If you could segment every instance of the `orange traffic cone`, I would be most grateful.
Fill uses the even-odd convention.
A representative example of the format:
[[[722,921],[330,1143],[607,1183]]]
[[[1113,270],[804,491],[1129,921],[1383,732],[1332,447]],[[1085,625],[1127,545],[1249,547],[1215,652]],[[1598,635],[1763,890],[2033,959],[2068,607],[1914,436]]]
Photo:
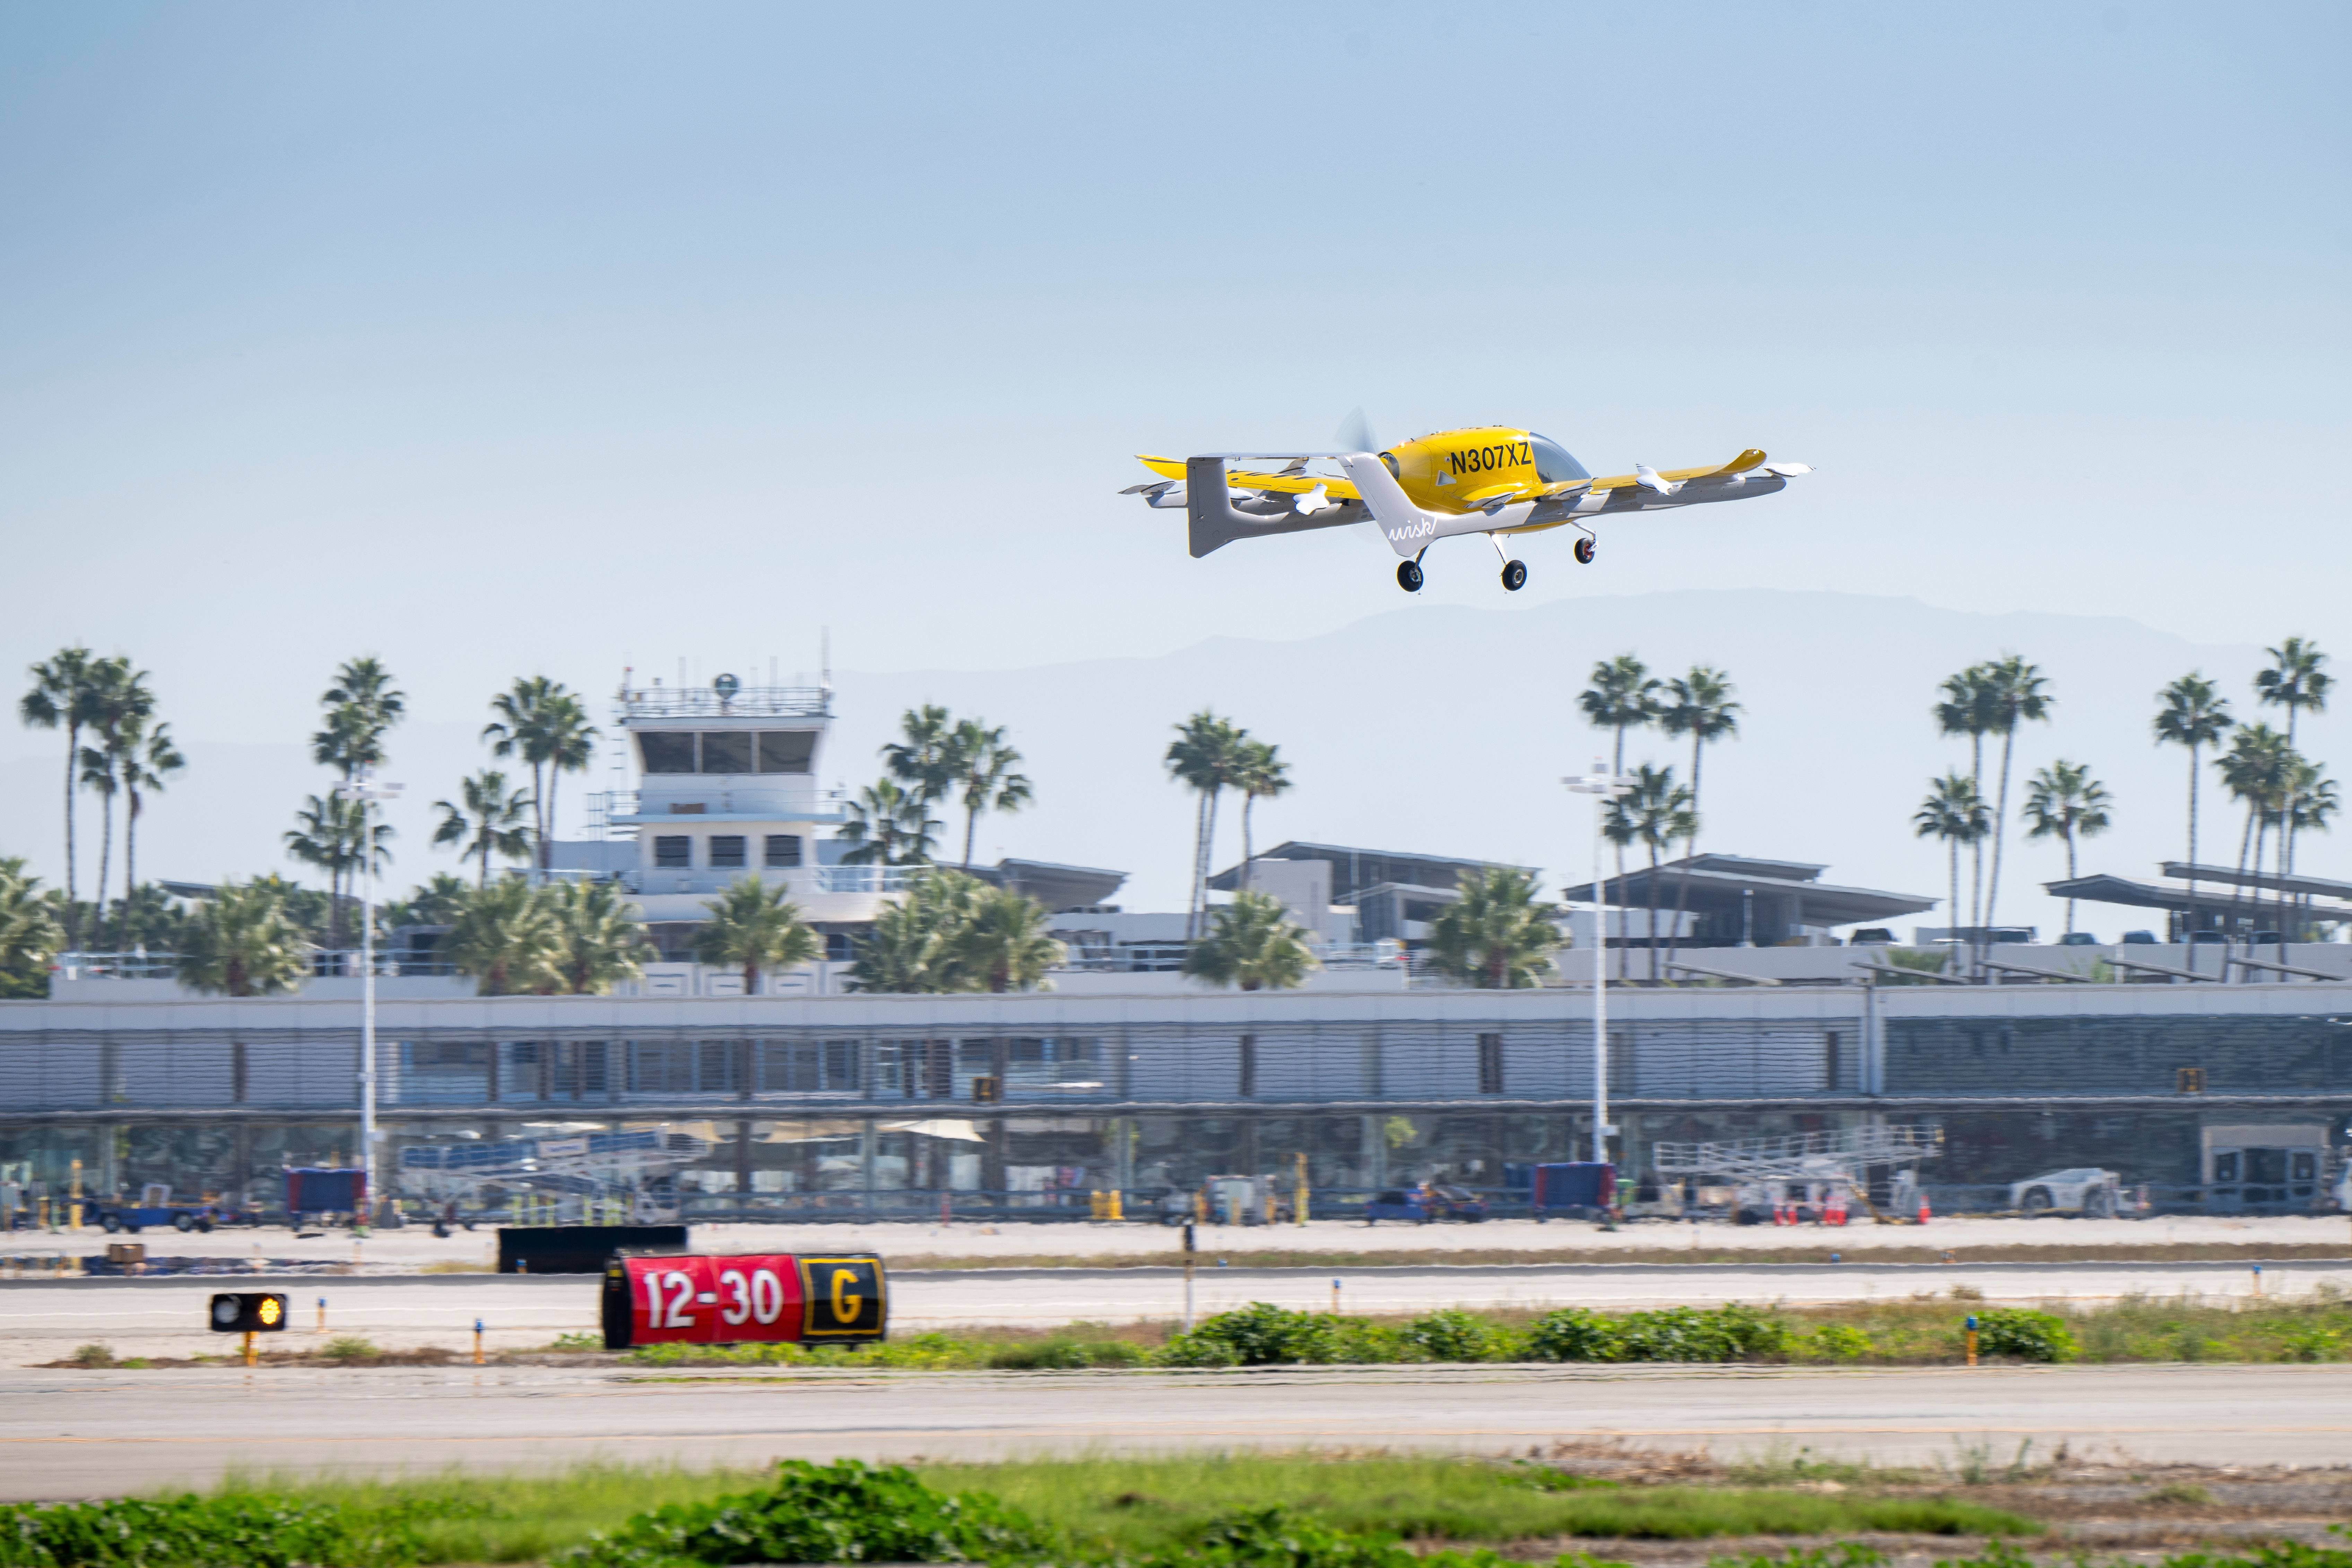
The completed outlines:
[[[1923,1226],[1930,1222],[1931,1215],[1929,1203],[1923,1192],[1921,1195],[1917,1212],[1917,1223]]]

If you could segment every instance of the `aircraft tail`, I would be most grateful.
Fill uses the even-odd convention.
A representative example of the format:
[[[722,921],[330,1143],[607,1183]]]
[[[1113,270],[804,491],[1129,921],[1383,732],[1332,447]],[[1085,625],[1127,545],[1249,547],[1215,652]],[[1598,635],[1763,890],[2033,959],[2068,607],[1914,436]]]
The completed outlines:
[[[1349,525],[1363,521],[1368,513],[1361,502],[1339,501],[1310,514],[1284,510],[1259,514],[1242,511],[1234,505],[1225,457],[1210,456],[1187,458],[1185,488],[1190,555],[1197,560],[1237,540]]]

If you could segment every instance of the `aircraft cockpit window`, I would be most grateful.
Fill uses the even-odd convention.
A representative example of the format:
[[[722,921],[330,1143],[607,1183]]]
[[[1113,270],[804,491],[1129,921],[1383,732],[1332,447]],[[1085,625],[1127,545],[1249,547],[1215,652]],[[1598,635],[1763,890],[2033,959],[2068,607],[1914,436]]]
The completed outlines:
[[[1546,483],[1587,479],[1592,477],[1574,458],[1555,443],[1543,437],[1530,433],[1529,438],[1539,479]]]

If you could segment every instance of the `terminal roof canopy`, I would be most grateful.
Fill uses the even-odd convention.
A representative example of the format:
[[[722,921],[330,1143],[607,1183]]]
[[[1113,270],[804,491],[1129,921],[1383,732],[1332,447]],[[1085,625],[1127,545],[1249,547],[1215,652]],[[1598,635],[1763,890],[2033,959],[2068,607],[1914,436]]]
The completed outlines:
[[[2192,900],[2188,883],[2140,881],[2103,873],[2043,883],[2044,890],[2053,897],[2217,918],[2231,916],[2233,910],[2250,916],[2269,911],[2278,891],[2310,895],[2325,892],[2352,893],[2352,885],[2305,878],[2253,877],[2227,868],[2194,867],[2199,889]],[[2332,920],[2352,919],[2352,902],[2308,896],[2301,907],[2307,917]],[[2179,862],[2167,862],[2162,868],[2168,875],[2184,875],[2192,868]]]
[[[1752,907],[1758,940],[1769,940],[1804,927],[1822,928],[1868,923],[1933,909],[1940,900],[1933,898],[1828,884],[1818,880],[1826,866],[1720,854],[1706,854],[1664,863],[1660,868],[1656,901],[1663,908],[1675,907],[1677,900],[1698,919],[1702,930],[1730,937]],[[1651,874],[1647,868],[1629,868],[1624,878],[1605,878],[1602,901],[1619,907],[1645,908],[1652,902]],[[1596,900],[1592,883],[1561,889],[1562,900],[1587,904]]]
[[[1257,859],[1322,860],[1332,865],[1331,900],[1338,905],[1353,904],[1360,891],[1386,884],[1429,889],[1454,889],[1463,876],[1496,866],[1492,862],[1355,847],[1288,841],[1256,854]],[[1241,866],[1234,866],[1212,877],[1208,887],[1218,891],[1234,891],[1241,884]]]

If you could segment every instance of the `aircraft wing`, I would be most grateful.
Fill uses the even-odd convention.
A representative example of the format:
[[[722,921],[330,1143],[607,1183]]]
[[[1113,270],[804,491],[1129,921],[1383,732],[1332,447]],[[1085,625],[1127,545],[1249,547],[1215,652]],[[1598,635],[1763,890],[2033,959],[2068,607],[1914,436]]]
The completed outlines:
[[[1361,499],[1352,482],[1338,478],[1310,474],[1286,474],[1242,470],[1228,472],[1228,485],[1231,489],[1306,495],[1319,484],[1328,498],[1346,500]],[[1168,479],[1183,480],[1186,475],[1185,460],[1139,455],[1139,460],[1148,468]]]
[[[1764,450],[1746,449],[1727,463],[1718,466],[1693,468],[1663,471],[1654,475],[1657,479],[1675,484],[1694,479],[1724,478],[1747,472],[1763,465],[1767,458]],[[1589,485],[1591,491],[1603,491],[1637,486],[1644,482],[1642,474],[1631,474],[1595,479]]]

